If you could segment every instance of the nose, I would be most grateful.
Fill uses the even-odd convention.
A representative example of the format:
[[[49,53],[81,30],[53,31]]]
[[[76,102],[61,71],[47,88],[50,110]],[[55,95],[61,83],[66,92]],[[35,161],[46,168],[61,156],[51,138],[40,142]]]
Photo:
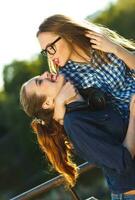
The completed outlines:
[[[45,72],[44,73],[40,75],[40,79],[45,79],[43,78],[47,79],[50,79],[51,75],[50,72],[47,71]]]

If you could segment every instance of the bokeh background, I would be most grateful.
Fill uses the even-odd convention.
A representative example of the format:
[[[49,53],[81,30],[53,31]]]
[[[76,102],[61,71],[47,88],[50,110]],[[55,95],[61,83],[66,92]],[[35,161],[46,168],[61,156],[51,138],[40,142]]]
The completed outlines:
[[[1,59],[0,69],[2,72],[1,76],[0,95],[0,200],[8,200],[14,196],[23,192],[48,180],[57,175],[56,171],[52,171],[46,159],[40,150],[37,144],[36,138],[30,127],[30,119],[22,112],[19,102],[19,91],[21,86],[25,81],[34,76],[48,70],[47,60],[37,53],[40,50],[35,37],[38,26],[44,17],[49,16],[49,13],[54,14],[49,9],[57,6],[61,8],[62,4],[57,4],[57,1],[50,1],[50,7],[47,7],[47,1],[44,1],[44,5],[40,4],[40,0],[38,2],[37,13],[40,13],[40,19],[33,18],[33,24],[36,20],[35,26],[33,30],[32,25],[21,30],[22,34],[21,36],[19,30],[23,22],[19,18],[19,8],[21,13],[21,1],[18,1],[17,5],[6,0],[7,4],[2,8],[2,0],[0,3],[0,9],[4,9],[5,17],[0,19],[4,25],[1,29],[1,41],[4,41],[4,46],[0,46],[0,61]],[[89,4],[87,5],[88,1],[82,3],[87,7],[87,14],[83,13],[84,9],[81,10],[81,16],[86,19],[108,27],[116,31],[127,38],[131,39],[135,39],[135,0],[123,0],[107,1],[103,7],[101,4],[102,0],[94,1],[89,0]],[[110,200],[110,194],[105,180],[102,171],[97,167],[82,175],[79,178],[76,186],[76,190],[81,198],[82,199],[88,198],[90,196],[94,196],[101,200]],[[46,200],[68,200],[72,199],[69,193],[65,191],[63,186],[33,199]],[[30,13],[27,19],[32,21],[31,12],[34,2],[30,4],[28,0],[25,3],[26,11]],[[31,29],[34,31],[33,32],[33,41],[35,40],[35,46],[31,46],[30,42],[25,40]],[[72,7],[74,15],[79,6],[76,0],[76,9],[70,1],[63,1]],[[13,26],[12,16],[9,16],[15,11],[13,20],[17,20],[18,26]],[[25,52],[29,58],[22,59],[19,55]],[[78,164],[84,162],[75,155],[75,159]],[[23,14],[24,16],[23,27],[25,27],[26,18],[24,10]],[[67,8],[63,13],[67,15],[71,14]],[[12,57],[7,55],[12,55],[12,48],[18,57],[13,55]],[[23,40],[25,50],[20,45]],[[92,11],[91,8],[95,2],[96,6]],[[13,39],[13,29],[15,30],[14,35],[17,40]],[[13,48],[17,42],[18,48]],[[58,14],[63,12],[61,11],[57,11]],[[48,13],[44,15],[44,10]],[[98,3],[101,8],[100,10],[98,7]],[[5,51],[5,55],[1,54]],[[27,53],[27,50],[32,53]],[[10,14],[8,11],[9,8]]]

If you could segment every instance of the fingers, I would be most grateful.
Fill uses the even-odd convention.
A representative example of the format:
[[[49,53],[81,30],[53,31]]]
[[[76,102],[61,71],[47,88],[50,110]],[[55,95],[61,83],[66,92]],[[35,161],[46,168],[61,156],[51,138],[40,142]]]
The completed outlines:
[[[92,32],[94,31],[89,31],[86,33],[86,37],[88,37],[90,41],[90,44],[93,49],[95,49],[105,52],[112,52],[112,53],[114,52],[116,48],[116,44],[106,35],[102,33]]]
[[[94,49],[102,50],[101,42],[96,40],[90,39],[91,47]]]
[[[74,88],[75,89],[74,85],[69,81],[67,83],[66,81],[65,88],[69,89],[67,88]]]
[[[100,42],[101,41],[101,37],[99,36],[91,35],[89,38],[91,43]]]
[[[91,31],[88,31],[85,35],[85,36],[90,38],[91,39],[92,38],[98,40],[102,37],[103,37],[103,34]]]
[[[100,50],[101,48],[97,45],[92,45],[90,46],[94,49]]]
[[[100,33],[92,32],[94,31],[90,31],[86,33],[86,38],[87,36],[90,40],[91,46],[93,49],[102,50],[102,44],[104,40],[104,36]]]
[[[99,41],[99,40],[94,39],[90,39],[90,42],[94,44],[100,44]]]
[[[79,94],[78,90],[79,89],[75,88],[75,93],[78,94]]]

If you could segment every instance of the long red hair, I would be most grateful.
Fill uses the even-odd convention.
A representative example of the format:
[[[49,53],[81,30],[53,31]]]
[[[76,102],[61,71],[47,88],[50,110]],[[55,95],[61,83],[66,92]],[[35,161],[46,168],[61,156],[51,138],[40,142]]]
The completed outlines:
[[[47,157],[50,162],[57,171],[64,176],[68,186],[73,186],[75,185],[78,174],[77,164],[73,163],[71,158],[72,156],[73,145],[72,144],[67,137],[64,130],[63,126],[53,119],[53,110],[48,109],[46,110],[42,109],[42,105],[45,100],[45,96],[37,97],[34,93],[28,96],[26,92],[25,85],[23,85],[20,92],[20,101],[23,108],[26,113],[31,117],[35,117],[31,124],[32,128],[36,134],[37,135],[37,139],[40,147]]]

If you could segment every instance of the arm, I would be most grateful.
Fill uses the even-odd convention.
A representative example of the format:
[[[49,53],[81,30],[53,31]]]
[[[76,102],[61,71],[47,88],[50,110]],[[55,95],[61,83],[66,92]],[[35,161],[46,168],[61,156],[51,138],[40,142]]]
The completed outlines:
[[[130,107],[130,113],[129,124],[126,136],[123,144],[130,152],[132,156],[133,159],[135,155],[135,96],[134,94],[131,100]]]
[[[63,121],[65,113],[66,110],[65,105],[64,103],[58,100],[59,101],[55,101],[54,115],[53,118],[57,121],[62,125],[63,125]]]
[[[64,127],[75,148],[78,153],[78,155],[87,161],[103,166],[109,167],[111,169],[116,170],[119,174],[123,173],[128,170],[133,166],[133,160],[130,153],[127,148],[118,142],[115,141],[113,134],[113,132],[117,132],[117,129],[122,132],[122,124],[119,120],[115,119],[117,123],[113,123],[112,118],[111,120],[110,115],[108,119],[102,121],[102,120],[96,117],[94,120],[93,115],[91,119],[89,116],[85,116],[85,114],[81,112],[76,112],[78,113],[72,112],[74,113],[69,113],[65,115],[64,122]],[[108,122],[111,121],[112,126],[113,127],[109,129],[107,126]],[[110,128],[110,123],[109,126]]]
[[[135,53],[128,50],[121,46],[116,44],[116,45],[113,51],[115,51],[111,53],[113,53],[118,57],[125,62],[128,67],[132,70],[133,68],[135,71]]]
[[[106,52],[112,53],[114,54],[119,58],[125,62],[127,66],[131,69],[135,69],[135,53],[132,52],[128,50],[119,44],[116,43],[106,36],[100,33],[91,32],[91,31],[87,33],[86,36],[90,38],[90,42],[92,43],[92,48],[100,50]]]

